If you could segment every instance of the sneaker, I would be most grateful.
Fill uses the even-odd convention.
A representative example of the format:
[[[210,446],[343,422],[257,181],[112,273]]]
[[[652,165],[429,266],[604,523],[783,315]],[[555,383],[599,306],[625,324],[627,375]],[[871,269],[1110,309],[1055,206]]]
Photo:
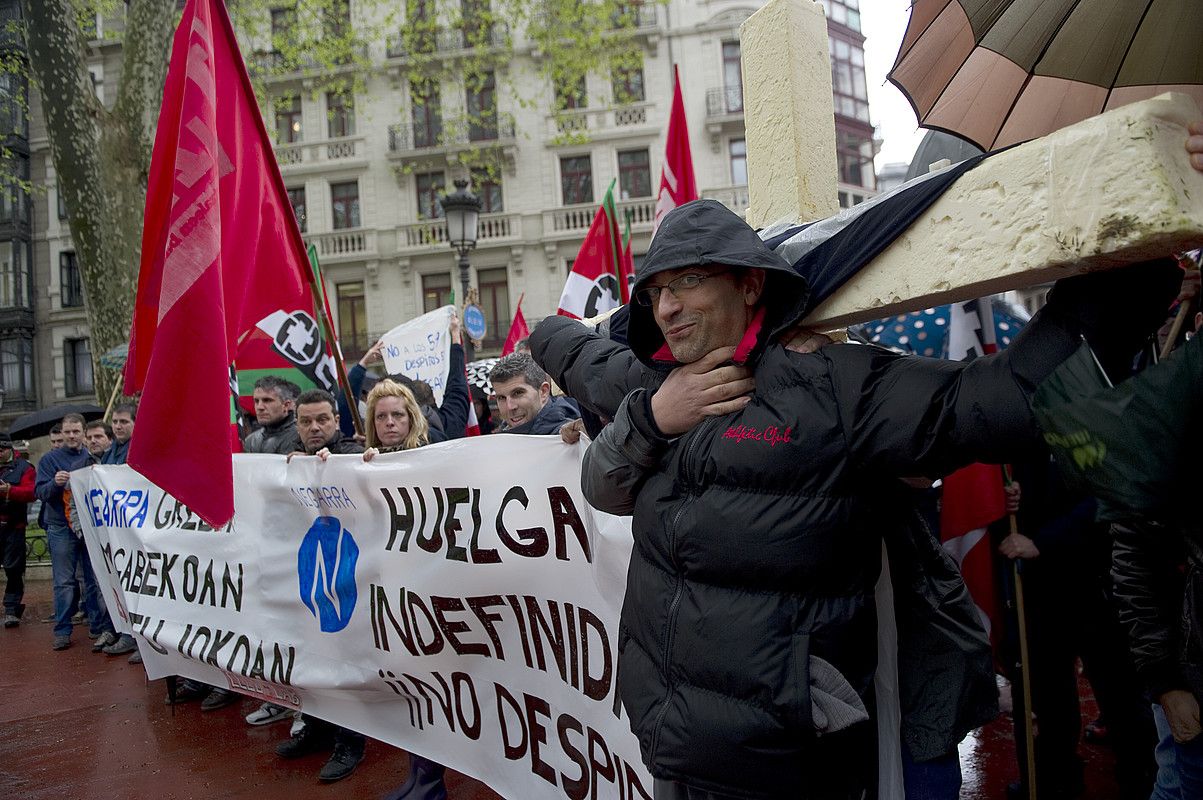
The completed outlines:
[[[133,637],[127,634],[121,634],[116,641],[102,649],[105,654],[111,656],[124,655],[137,651],[137,646]]]
[[[135,651],[128,659],[128,663],[135,665],[143,664],[143,661],[140,652]]]
[[[247,724],[254,726],[259,726],[266,725],[292,717],[291,716],[291,710],[276,704],[265,702],[257,709],[249,714],[245,718]]]
[[[72,623],[77,625],[82,624],[86,621],[86,616],[83,611],[79,611],[74,614],[71,619]]]
[[[105,631],[95,638],[92,648],[92,652],[97,653],[112,645],[118,641],[116,634],[109,631]]]
[[[357,741],[351,742],[339,742],[335,744],[331,757],[322,768],[319,774],[319,779],[324,782],[334,782],[349,776],[363,759],[364,755],[364,741],[357,737]]]
[[[13,614],[6,614],[4,618],[4,628],[12,628],[17,627],[20,623],[20,618]]]
[[[329,748],[332,743],[332,734],[327,731],[316,730],[318,726],[306,725],[298,734],[283,742],[278,745],[276,751],[279,756],[288,759],[300,758]]]
[[[213,688],[201,703],[201,707],[202,711],[211,711],[226,707],[240,700],[240,695],[225,689]]]
[[[211,687],[188,679],[179,679],[177,683],[174,704],[179,704],[203,698],[209,694]],[[172,698],[170,694],[164,700],[165,705],[173,705]]]
[[[69,636],[56,636],[52,646],[52,650],[59,651],[67,649],[71,644],[71,640]]]
[[[305,721],[302,713],[296,710],[293,714],[293,721],[290,727],[290,737],[298,735],[305,728]]]
[[[57,614],[52,613],[47,616],[40,621],[46,624],[51,624],[56,623],[57,619]]]

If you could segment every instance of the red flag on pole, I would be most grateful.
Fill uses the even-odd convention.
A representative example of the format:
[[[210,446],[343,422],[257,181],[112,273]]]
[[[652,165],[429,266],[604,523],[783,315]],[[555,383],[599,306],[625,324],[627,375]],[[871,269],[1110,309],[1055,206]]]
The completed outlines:
[[[218,0],[188,0],[174,40],[152,158],[147,198],[137,302],[125,375],[125,393],[142,392],[138,434],[131,445],[128,463],[216,527],[228,521],[233,513],[231,443],[228,433],[230,406],[230,370],[241,336],[280,308],[280,297],[305,296],[310,310],[314,308],[305,288],[306,253],[224,4]],[[278,336],[290,350],[310,351],[317,333],[295,319],[282,320]]]
[[[653,238],[664,214],[676,207],[699,197],[692,161],[687,124],[678,72],[674,64],[674,93],[667,134],[665,156],[654,215]]]
[[[957,561],[967,588],[981,616],[984,627],[994,643],[1001,631],[999,611],[996,600],[993,564],[993,551],[987,527],[1007,514],[1001,469],[998,465],[972,464],[943,478],[940,530],[942,547]]]
[[[558,313],[578,319],[588,319],[627,302],[629,298],[629,287],[624,277],[632,271],[629,261],[629,250],[625,251],[618,225],[616,206],[613,197],[614,181],[612,181],[573,263],[560,299]]]
[[[515,314],[508,334],[503,346],[501,353],[503,357],[514,352],[515,347],[518,342],[528,337],[530,332],[521,310],[521,303],[525,294],[521,295],[517,305]]]

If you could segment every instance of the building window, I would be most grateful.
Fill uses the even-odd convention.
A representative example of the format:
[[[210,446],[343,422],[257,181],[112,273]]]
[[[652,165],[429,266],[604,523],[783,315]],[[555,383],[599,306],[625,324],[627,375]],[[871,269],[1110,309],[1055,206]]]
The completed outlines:
[[[486,318],[486,335],[482,343],[483,348],[500,348],[508,334],[511,321],[509,301],[507,268],[498,268],[477,270],[477,276],[481,306]]]
[[[858,0],[822,0],[828,20],[843,25],[858,31],[861,31],[861,24]]]
[[[0,222],[15,224],[30,224],[32,206],[28,189],[30,182],[30,164],[28,156],[15,152],[9,152],[9,167],[12,171],[0,185]]]
[[[336,285],[338,322],[338,333],[344,357],[349,360],[361,356],[369,348],[365,293],[363,281],[349,283],[341,283]]]
[[[440,95],[437,85],[430,80],[411,83],[412,116],[414,137],[413,146],[417,148],[433,147],[438,145],[442,130]]]
[[[340,229],[357,228],[361,226],[358,181],[330,184],[333,218],[333,229]]]
[[[858,120],[867,124],[869,120],[869,113],[863,48],[846,40],[832,36],[829,40],[829,51],[832,68],[832,78],[835,109],[836,114]]]
[[[837,157],[839,169],[839,180],[843,183],[872,189],[875,185],[875,176],[872,169],[873,145],[870,134],[853,131],[837,129]]]
[[[68,215],[65,197],[61,187],[61,181],[56,186],[57,212],[59,221],[66,220]]]
[[[347,137],[355,135],[355,125],[354,96],[348,93],[332,93],[327,93],[328,138],[335,138]]]
[[[643,70],[641,65],[624,65],[616,61],[612,64],[611,73],[613,100],[616,105],[622,105],[644,101],[645,95]]]
[[[32,340],[21,336],[0,339],[0,385],[3,389],[5,399],[9,401],[33,400],[32,357]]]
[[[448,272],[422,275],[423,305],[424,312],[429,312],[446,305],[452,304],[452,287],[451,278]]]
[[[64,251],[59,254],[60,278],[60,299],[62,308],[73,308],[83,306],[83,297],[82,282],[76,253],[72,251]]]
[[[440,200],[445,191],[445,176],[443,172],[416,173],[415,178],[418,214],[419,219],[434,219],[443,217],[443,211]]]
[[[9,72],[0,72],[0,135],[5,137],[14,135],[28,140],[28,122],[26,112],[26,81],[22,76]]]
[[[471,174],[471,179],[473,190],[482,201],[481,213],[499,213],[504,212],[501,179],[494,176],[488,169],[472,169]]]
[[[493,71],[488,71],[480,78],[478,86],[469,86],[466,95],[466,107],[468,116],[470,141],[490,141],[498,139],[498,118],[496,104],[495,76]]]
[[[329,0],[327,6],[322,10],[323,24],[323,38],[335,42],[340,42],[346,39],[351,31],[350,4],[349,0]]]
[[[567,156],[560,159],[562,203],[568,205],[593,202],[593,195],[591,161],[591,156]]]
[[[300,230],[303,234],[307,232],[307,218],[306,195],[305,187],[287,188],[288,197],[293,209]]]
[[[619,184],[621,200],[644,197],[650,197],[652,193],[649,154],[645,148],[640,150],[618,151]]]
[[[746,186],[748,182],[746,139],[742,138],[729,140],[729,154],[732,186]]]
[[[585,76],[583,74],[576,79],[563,79],[555,82],[555,101],[557,110],[563,110],[584,109],[588,107],[587,89]]]
[[[299,95],[287,98],[283,98],[277,102],[276,111],[276,123],[278,144],[288,144],[298,142],[302,139],[302,111],[301,100]]]
[[[30,244],[22,239],[15,239],[8,242],[0,242],[0,308],[32,308]]]
[[[89,394],[94,391],[93,378],[93,368],[89,342],[88,338],[65,339],[63,350],[64,354],[65,382],[66,396],[73,396],[83,394]]]
[[[287,52],[292,43],[296,22],[296,9],[292,7],[276,8],[271,10],[271,43],[273,52],[278,53]]]
[[[722,66],[724,97],[724,105],[726,113],[742,113],[743,109],[742,82],[742,72],[740,52],[740,45],[738,41],[722,42]]]

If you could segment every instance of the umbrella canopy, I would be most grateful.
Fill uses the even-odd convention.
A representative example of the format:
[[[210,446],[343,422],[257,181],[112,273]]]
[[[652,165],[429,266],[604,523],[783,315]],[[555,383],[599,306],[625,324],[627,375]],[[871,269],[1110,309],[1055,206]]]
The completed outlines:
[[[53,427],[61,422],[63,416],[69,413],[79,413],[88,421],[103,418],[105,409],[95,404],[64,404],[37,410],[17,418],[10,427],[9,436],[13,438],[35,438],[48,435]]]
[[[951,132],[988,151],[1044,135],[1110,109],[1170,91],[1187,92],[1203,107],[1203,58],[1199,57],[1203,31],[1203,13],[1198,0],[914,0],[907,30],[889,78],[907,96],[923,127]]]
[[[127,342],[115,346],[104,353],[99,357],[98,361],[100,365],[108,369],[118,371],[123,369],[128,359],[128,354],[129,344]]]
[[[899,352],[931,357],[946,357],[951,309],[949,304],[912,313],[869,322],[853,327],[853,331],[869,341]],[[995,325],[995,339],[1000,348],[1008,346],[1029,318],[1026,312],[1011,304],[996,299],[992,302]]]

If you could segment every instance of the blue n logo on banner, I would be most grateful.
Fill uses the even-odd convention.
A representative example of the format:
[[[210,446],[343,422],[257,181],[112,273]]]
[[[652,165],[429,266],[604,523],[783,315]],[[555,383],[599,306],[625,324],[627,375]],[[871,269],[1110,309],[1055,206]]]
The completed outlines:
[[[322,632],[337,632],[348,626],[357,601],[355,570],[359,554],[359,548],[352,536],[335,517],[323,516],[317,518],[301,542],[297,560],[300,598],[313,615],[318,618]]]

